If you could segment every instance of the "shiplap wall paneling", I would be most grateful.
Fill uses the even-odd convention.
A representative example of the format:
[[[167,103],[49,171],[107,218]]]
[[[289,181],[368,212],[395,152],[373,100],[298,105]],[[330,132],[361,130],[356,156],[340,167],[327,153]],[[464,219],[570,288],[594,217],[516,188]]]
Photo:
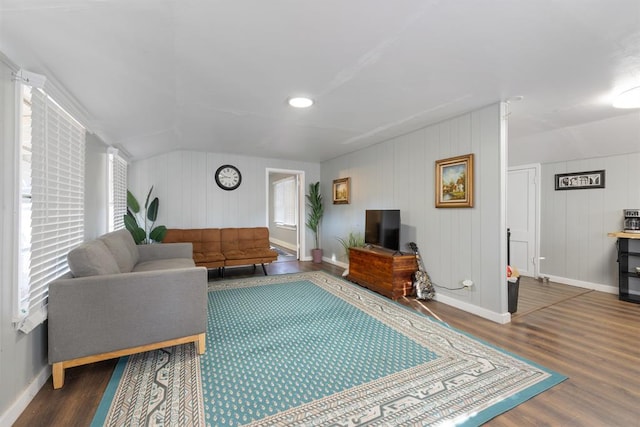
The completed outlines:
[[[305,172],[306,183],[320,180],[320,165],[316,163],[291,161],[215,153],[208,153],[189,151],[176,151],[133,162],[130,169],[129,185],[142,203],[150,186],[154,184],[154,193],[161,200],[157,224],[163,224],[170,228],[241,227],[266,226],[266,211],[267,185],[265,172],[267,168],[300,170]],[[224,164],[236,165],[242,173],[242,183],[239,188],[233,191],[226,191],[219,188],[215,182],[214,174],[218,167]],[[311,241],[311,235],[307,234],[304,241]]]
[[[335,262],[342,263],[349,263],[342,246],[337,239],[339,237],[347,240],[349,232],[359,233],[358,220],[356,216],[358,201],[362,199],[360,192],[362,174],[355,178],[350,166],[349,155],[331,163],[331,167],[322,173],[322,179],[319,184],[324,203],[324,215],[321,223],[320,234],[320,245],[323,250],[323,256]],[[333,179],[351,177],[350,205],[333,205]],[[309,184],[304,193],[308,194]],[[352,225],[345,228],[344,224]]]
[[[328,185],[341,172],[348,171],[353,181],[358,183],[350,205],[328,206],[326,219],[330,224],[325,228],[326,238],[335,235],[346,236],[357,223],[348,221],[356,215],[363,217],[365,209],[401,209],[403,227],[402,244],[414,239],[420,248],[428,271],[434,281],[446,287],[458,287],[462,279],[469,278],[478,284],[473,291],[451,291],[439,288],[439,293],[498,314],[506,310],[506,281],[503,285],[506,254],[506,233],[501,192],[503,188],[506,171],[504,145],[501,141],[501,106],[497,104],[474,112],[430,126],[322,164],[322,177]],[[435,160],[471,153],[476,154],[476,207],[469,209],[435,209]]]
[[[402,200],[400,204],[403,226],[401,233],[401,251],[412,252],[407,246],[407,242],[415,242],[420,247],[417,237],[417,229],[414,225],[425,220],[429,193],[426,184],[426,176],[432,167],[426,159],[426,130],[422,130],[408,134],[405,140],[401,142],[404,152],[397,160],[396,164],[398,168],[407,170],[405,181],[398,184],[402,190],[401,194]]]
[[[628,208],[640,207],[640,191],[637,185],[640,180],[640,172],[637,166],[640,162],[640,152],[624,155],[545,164],[542,168],[541,255],[547,258],[541,264],[541,274],[585,283],[588,287],[594,285],[603,286],[614,292],[617,287],[617,272],[615,239],[607,237],[607,233],[622,230],[623,209]],[[606,176],[604,189],[571,190],[555,191],[555,174],[560,173],[588,171],[605,169]]]
[[[578,190],[560,191],[565,198],[567,215],[566,228],[566,232],[567,250],[565,251],[566,263],[566,270],[579,279],[582,275],[581,268],[587,268],[586,249],[588,246],[588,224],[591,214],[588,210],[588,193],[601,190],[591,190]],[[586,171],[587,166],[585,161],[572,162],[567,165],[568,171]]]
[[[443,216],[435,207],[435,161],[444,158],[447,154],[443,155],[439,137],[440,131],[439,127],[432,126],[425,129],[424,136],[424,145],[425,151],[423,177],[420,181],[422,185],[417,187],[418,189],[422,188],[425,196],[424,209],[423,214],[418,216],[418,221],[413,225],[416,229],[416,242],[420,248],[427,271],[432,274],[434,267],[440,265],[443,252],[437,243],[440,241]]]
[[[614,156],[616,157],[608,157],[603,159],[603,164],[606,171],[606,181],[605,179],[606,190],[604,194],[603,206],[594,208],[603,210],[603,224],[605,233],[620,231],[623,229],[623,214],[622,210],[626,208],[640,208],[640,204],[632,205],[633,196],[630,197],[628,185],[623,184],[634,179],[633,174],[629,167],[626,157]],[[603,242],[603,247],[601,251],[602,259],[604,263],[602,275],[605,278],[599,283],[608,284],[617,289],[618,281],[617,247],[615,247],[616,239],[607,237]],[[640,165],[640,152],[630,157],[635,157]],[[635,176],[636,182],[640,183],[640,176]]]
[[[541,212],[541,257],[545,257],[540,266],[541,274],[554,274],[562,277],[566,277],[565,266],[566,230],[566,221],[567,217],[566,206],[566,198],[563,191],[554,191],[555,185],[555,174],[562,173],[566,173],[566,164],[550,164],[548,165],[542,165]]]

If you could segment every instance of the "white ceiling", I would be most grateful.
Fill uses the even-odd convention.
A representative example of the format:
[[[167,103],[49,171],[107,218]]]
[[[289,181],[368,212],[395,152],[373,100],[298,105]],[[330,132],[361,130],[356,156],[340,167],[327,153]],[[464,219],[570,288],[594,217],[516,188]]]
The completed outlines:
[[[523,101],[511,104],[509,138],[535,144],[535,135],[617,118],[640,131],[640,113],[611,108],[612,94],[640,84],[640,0],[631,0],[245,0],[0,0],[0,50],[23,68],[52,77],[86,109],[90,129],[111,144],[122,147],[136,160],[176,149],[185,149],[320,162],[510,97],[525,96]],[[311,109],[295,110],[285,104],[288,97],[303,93],[318,102]]]

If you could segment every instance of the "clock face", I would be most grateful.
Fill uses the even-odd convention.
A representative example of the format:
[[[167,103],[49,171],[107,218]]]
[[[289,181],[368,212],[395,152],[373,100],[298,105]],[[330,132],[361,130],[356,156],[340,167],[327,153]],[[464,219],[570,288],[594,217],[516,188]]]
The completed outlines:
[[[215,180],[219,187],[225,190],[233,190],[239,187],[242,179],[239,169],[234,166],[230,165],[223,165],[218,168],[215,175]]]

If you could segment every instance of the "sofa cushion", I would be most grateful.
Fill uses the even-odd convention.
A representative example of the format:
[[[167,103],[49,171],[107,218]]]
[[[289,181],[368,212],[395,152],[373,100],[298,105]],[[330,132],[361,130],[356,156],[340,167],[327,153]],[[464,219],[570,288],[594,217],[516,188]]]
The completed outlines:
[[[223,266],[225,258],[221,251],[221,241],[220,229],[214,228],[209,228],[205,229],[168,229],[164,239],[162,243],[191,242],[193,246],[193,258],[196,264],[212,268],[218,266]]]
[[[238,250],[232,250],[225,252],[225,257],[230,260],[245,259],[268,259],[273,260],[277,259],[277,252],[268,248],[252,248],[254,249]]]
[[[103,235],[100,239],[107,247],[115,259],[121,273],[131,272],[139,260],[139,255],[137,247],[133,238],[128,230],[122,229]]]
[[[116,274],[121,273],[116,260],[103,241],[97,240],[93,240],[88,242],[84,243],[70,251],[67,257],[69,267],[72,274],[76,277],[82,277],[111,274]]]
[[[152,260],[143,262],[138,264],[134,267],[133,272],[154,271],[184,268],[195,267],[195,263],[192,259],[182,258],[171,258],[167,259]]]

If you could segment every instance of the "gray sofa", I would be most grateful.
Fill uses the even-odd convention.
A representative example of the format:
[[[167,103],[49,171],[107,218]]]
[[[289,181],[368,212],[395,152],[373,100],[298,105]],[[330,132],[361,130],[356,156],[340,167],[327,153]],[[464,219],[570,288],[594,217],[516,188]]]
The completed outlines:
[[[71,272],[51,283],[49,287],[48,318],[48,333],[49,363],[53,365],[53,385],[56,389],[64,386],[64,369],[70,367],[194,341],[198,354],[204,354],[207,316],[207,270],[203,267],[196,267],[192,258],[192,245],[188,243],[136,245],[128,230],[119,230],[80,245],[68,254],[68,261]]]

